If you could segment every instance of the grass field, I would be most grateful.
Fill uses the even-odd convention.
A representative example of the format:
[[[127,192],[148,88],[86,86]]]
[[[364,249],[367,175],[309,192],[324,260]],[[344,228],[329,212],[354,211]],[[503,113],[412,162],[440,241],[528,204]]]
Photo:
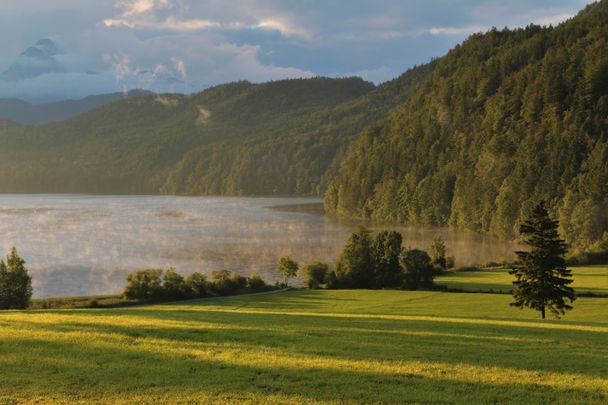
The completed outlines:
[[[512,288],[513,276],[509,275],[507,269],[501,268],[494,268],[477,271],[454,272],[437,277],[435,281],[438,284],[446,285],[451,288],[457,288],[469,291],[490,291],[509,292]],[[597,294],[608,295],[608,265],[592,265],[588,266],[583,266],[571,267],[573,274],[574,283],[572,285],[576,291],[583,293],[593,293]]]
[[[608,397],[608,300],[600,298],[580,298],[564,320],[539,321],[536,313],[510,308],[508,295],[389,291],[297,291],[208,299],[173,304],[112,309],[12,311],[0,313],[0,403],[41,402],[84,403],[198,403],[202,402],[305,403],[607,403]]]

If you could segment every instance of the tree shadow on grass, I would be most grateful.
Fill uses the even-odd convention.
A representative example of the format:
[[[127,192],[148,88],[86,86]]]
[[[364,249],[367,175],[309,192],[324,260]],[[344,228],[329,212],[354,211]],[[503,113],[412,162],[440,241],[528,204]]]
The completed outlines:
[[[0,397],[22,400],[37,396],[67,401],[78,399],[95,401],[113,397],[127,401],[135,395],[152,395],[165,400],[195,401],[206,398],[221,400],[286,401],[346,401],[354,403],[449,403],[459,402],[490,403],[502,402],[523,403],[599,403],[606,399],[606,393],[598,390],[560,389],[522,382],[498,384],[454,380],[447,377],[430,378],[416,374],[387,374],[355,369],[338,370],[330,368],[301,366],[296,368],[264,364],[264,359],[253,365],[234,364],[209,357],[203,359],[191,356],[142,350],[137,344],[109,347],[98,342],[64,342],[30,338],[24,338],[2,343],[2,352],[17,353],[19,357],[1,356],[0,361],[4,370]]]
[[[130,317],[111,317],[107,321],[95,315],[93,311],[78,311],[79,317],[62,319],[59,324],[44,324],[23,319],[18,322],[33,333],[39,330],[58,332],[76,332],[118,335],[134,339],[140,338],[159,339],[179,345],[205,344],[216,345],[235,345],[249,351],[274,350],[295,355],[321,355],[338,359],[382,361],[418,360],[454,364],[468,364],[487,367],[506,367],[510,369],[571,373],[599,377],[605,375],[608,358],[608,350],[605,346],[605,334],[592,334],[582,331],[547,331],[507,326],[450,323],[428,320],[391,320],[372,318],[363,319],[307,315],[301,316],[212,311],[187,317],[159,316],[157,311],[130,313]]]

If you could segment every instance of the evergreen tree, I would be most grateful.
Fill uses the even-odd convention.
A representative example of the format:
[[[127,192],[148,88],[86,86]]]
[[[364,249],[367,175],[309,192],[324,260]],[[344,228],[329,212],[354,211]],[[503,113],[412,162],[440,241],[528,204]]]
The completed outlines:
[[[566,268],[564,256],[567,252],[567,245],[560,237],[558,232],[559,222],[551,219],[542,201],[534,209],[529,217],[519,228],[523,243],[531,250],[516,252],[518,259],[510,273],[515,276],[513,295],[515,300],[511,305],[521,308],[525,306],[540,311],[543,320],[548,308],[557,318],[573,307],[567,303],[575,300],[574,290],[568,285],[573,282],[571,271]]]
[[[403,275],[399,261],[399,257],[402,249],[402,235],[394,231],[382,231],[376,237],[372,245],[375,265],[375,274],[374,285],[376,288],[397,287],[402,283]]]
[[[335,271],[336,287],[343,288],[372,288],[374,271],[375,266],[372,249],[372,240],[370,236],[370,232],[364,227],[360,226],[350,237],[345,246],[336,265]],[[333,281],[331,283],[333,288]]]
[[[7,257],[6,263],[0,260],[0,309],[24,309],[28,307],[32,294],[32,290],[31,279],[25,266],[25,262],[18,254],[16,248],[13,247],[10,254]]]

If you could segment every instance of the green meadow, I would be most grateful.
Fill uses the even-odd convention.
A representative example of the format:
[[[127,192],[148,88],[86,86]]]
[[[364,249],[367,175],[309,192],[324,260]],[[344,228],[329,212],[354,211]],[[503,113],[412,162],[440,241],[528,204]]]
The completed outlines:
[[[299,290],[274,293],[207,299],[170,304],[110,309],[7,311],[0,314],[0,403],[42,402],[65,403],[230,403],[545,403],[549,404],[602,403],[608,402],[608,300],[600,298],[578,298],[574,310],[561,320],[539,321],[535,312],[508,307],[510,295],[356,290]]]
[[[461,271],[453,272],[440,276],[435,279],[436,284],[446,285],[451,288],[461,289],[467,291],[483,291],[487,292],[491,291],[507,293],[511,291],[513,278],[508,272],[510,270],[503,268],[491,268],[477,271]],[[591,293],[603,295],[608,295],[608,265],[590,265],[588,266],[581,266],[569,267],[572,270],[574,282],[572,286],[577,292],[586,293]]]

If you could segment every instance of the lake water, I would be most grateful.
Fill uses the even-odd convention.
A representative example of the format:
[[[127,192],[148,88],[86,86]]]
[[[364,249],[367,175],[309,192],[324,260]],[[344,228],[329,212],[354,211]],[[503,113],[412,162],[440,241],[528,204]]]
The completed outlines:
[[[126,274],[134,269],[175,267],[183,275],[196,271],[206,272],[223,268],[247,275],[257,273],[272,283],[279,278],[273,269],[278,258],[287,254],[302,263],[318,260],[333,263],[356,223],[331,219],[314,210],[290,210],[289,205],[321,203],[319,199],[293,198],[234,198],[212,197],[52,195],[0,195],[0,255],[15,245],[26,261],[33,279],[35,297],[118,293],[122,290]],[[455,230],[396,228],[402,232],[407,246],[427,248],[435,235],[441,235],[460,266],[497,258],[512,257],[513,244],[473,233]]]

